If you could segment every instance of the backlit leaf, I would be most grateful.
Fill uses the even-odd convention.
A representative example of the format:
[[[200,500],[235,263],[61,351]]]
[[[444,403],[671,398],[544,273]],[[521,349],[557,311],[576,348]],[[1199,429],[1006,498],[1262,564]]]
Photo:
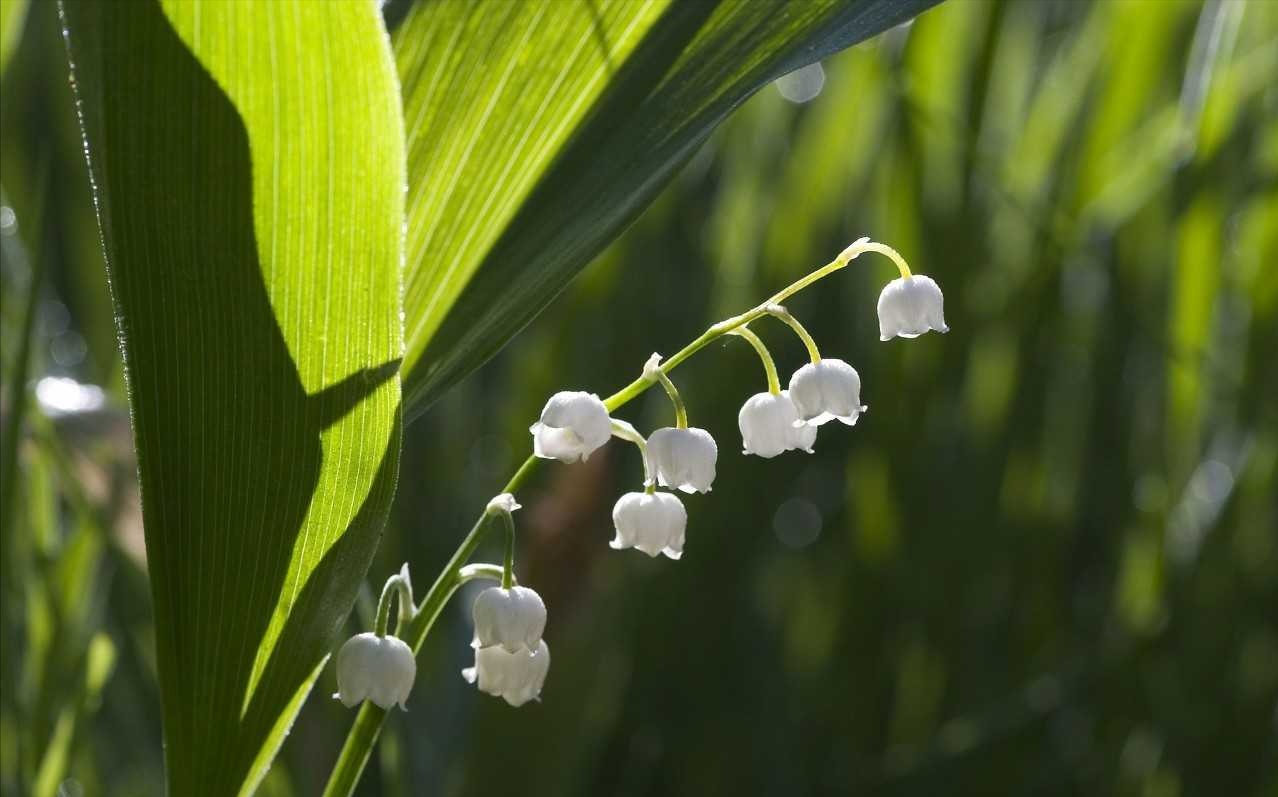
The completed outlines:
[[[126,367],[141,482],[149,569],[155,608],[169,794],[188,795],[246,792],[260,779],[327,655],[376,547],[396,479],[399,448],[399,307],[404,158],[400,101],[384,29],[374,0],[121,3],[66,0],[63,11]]]

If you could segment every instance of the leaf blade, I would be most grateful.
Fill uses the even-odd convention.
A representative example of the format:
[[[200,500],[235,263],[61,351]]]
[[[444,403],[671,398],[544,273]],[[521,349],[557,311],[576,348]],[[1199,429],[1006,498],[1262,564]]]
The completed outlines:
[[[201,4],[168,0],[112,6],[77,0],[63,7],[127,371],[156,618],[169,790],[182,795],[252,791],[311,685],[371,559],[394,489],[399,455],[399,289],[403,178],[402,121],[392,62],[375,4],[370,2]]]

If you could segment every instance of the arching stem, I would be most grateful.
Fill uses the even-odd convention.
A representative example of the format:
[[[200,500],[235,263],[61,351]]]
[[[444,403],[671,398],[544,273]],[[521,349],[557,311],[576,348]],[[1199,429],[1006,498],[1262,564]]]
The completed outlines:
[[[659,354],[654,353],[645,364],[644,371],[644,378],[659,382],[665,390],[675,409],[677,428],[684,429],[688,428],[686,407],[676,387],[672,381],[660,366],[661,358]]]
[[[377,636],[384,636],[388,633],[391,602],[393,597],[398,596],[398,609],[396,625],[396,632],[401,634],[417,612],[413,602],[412,591],[406,563],[399,573],[390,577],[385,584],[379,600],[374,629]]]
[[[821,357],[816,342],[806,329],[786,308],[779,304],[768,305],[767,312],[787,324],[799,337],[807,350],[812,363],[820,363]]]
[[[643,463],[644,483],[648,493],[655,491],[655,481],[652,472],[646,440],[630,423],[619,419],[612,419],[612,436],[635,444],[639,450]]]
[[[779,394],[781,390],[775,363],[766,346],[758,336],[747,328],[743,326],[733,330],[731,334],[744,338],[756,351],[763,365],[766,375],[769,392],[773,395]]]

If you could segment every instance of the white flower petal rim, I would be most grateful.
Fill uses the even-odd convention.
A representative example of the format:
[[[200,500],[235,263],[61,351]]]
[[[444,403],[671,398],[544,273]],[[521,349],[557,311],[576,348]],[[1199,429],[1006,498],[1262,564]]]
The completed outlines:
[[[717,444],[707,430],[696,428],[681,429],[666,427],[654,431],[649,438],[647,444],[654,477],[660,486],[678,490],[688,493],[706,493],[710,491],[716,474]]]
[[[687,520],[686,510],[679,499],[671,493],[656,492],[652,493],[630,492],[620,497],[614,506],[613,518],[616,537],[608,544],[615,550],[633,548],[653,557],[663,554],[673,560],[681,559],[685,540]]]
[[[406,643],[393,635],[379,636],[368,631],[349,638],[339,650],[336,669],[339,691],[332,696],[349,709],[367,698],[386,711],[398,704],[402,710],[414,683],[416,671],[415,657]]]
[[[848,426],[855,425],[859,415],[869,409],[860,403],[861,382],[857,371],[846,362],[836,359],[822,359],[817,362],[804,365],[794,373],[789,382],[789,394],[797,410],[799,418],[796,424],[818,426],[836,419]]]
[[[771,458],[790,450],[801,450],[811,454],[817,431],[816,426],[803,424],[788,390],[775,394],[765,392],[754,395],[746,401],[739,412],[738,421],[743,441],[743,454]]]
[[[534,439],[534,454],[538,457],[570,463],[587,460],[591,454],[610,439],[612,428],[608,411],[600,398],[595,394],[578,391],[562,391],[553,395],[544,407],[539,420],[529,427]]]
[[[908,277],[898,277],[887,284],[881,292],[877,306],[881,341],[887,341],[894,337],[915,338],[929,331],[948,332],[949,328],[944,321],[942,291],[933,279],[925,275],[917,274]]]
[[[522,586],[514,586],[509,589],[491,587],[484,590],[477,596],[472,608],[475,633],[471,647],[480,648],[499,646],[511,653],[521,650],[535,650],[541,639],[546,624],[547,614],[544,602],[536,591]]]
[[[522,649],[516,652],[509,652],[498,646],[475,649],[475,665],[462,670],[462,676],[469,683],[474,684],[483,692],[503,699],[513,707],[519,707],[530,701],[538,699],[550,667],[550,654],[546,641],[540,640],[535,650]]]

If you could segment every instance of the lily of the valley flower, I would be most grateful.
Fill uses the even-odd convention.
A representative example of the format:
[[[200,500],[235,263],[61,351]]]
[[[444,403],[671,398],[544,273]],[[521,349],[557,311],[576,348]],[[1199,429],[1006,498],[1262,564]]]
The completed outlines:
[[[350,637],[339,651],[337,659],[338,692],[332,695],[349,709],[367,698],[386,711],[396,704],[403,708],[415,680],[416,668],[415,658],[407,643],[392,635],[380,636],[370,631]]]
[[[774,394],[766,392],[757,394],[748,399],[739,412],[738,421],[743,440],[744,453],[770,458],[790,450],[799,449],[811,454],[817,432],[816,426],[804,425],[788,390]]]
[[[475,653],[475,666],[462,670],[462,675],[469,683],[476,684],[481,691],[502,698],[513,707],[518,707],[538,697],[542,689],[550,664],[550,655],[545,640],[540,640],[534,650],[521,649],[516,652],[508,652],[499,646],[476,648]]]
[[[660,486],[678,489],[687,493],[699,492],[704,493],[709,492],[716,473],[717,446],[713,438],[706,430],[698,428],[678,428],[666,427],[654,431],[648,439],[647,446],[655,477]]]
[[[926,275],[915,275],[893,279],[881,292],[877,307],[881,336],[881,340],[886,341],[894,337],[915,338],[931,330],[949,332],[943,314],[943,294],[935,281]]]
[[[570,463],[588,459],[589,455],[607,442],[611,435],[611,422],[607,408],[596,394],[577,391],[564,391],[555,394],[549,399],[542,412],[539,421],[530,427],[534,440],[534,454],[539,457]]]
[[[480,648],[499,646],[511,654],[520,650],[536,650],[543,634],[546,622],[546,607],[538,593],[528,587],[514,586],[509,589],[491,587],[480,593],[473,605],[475,635],[471,647]]]
[[[653,557],[663,553],[669,558],[676,560],[681,557],[685,539],[687,516],[685,508],[677,497],[669,493],[651,493],[631,492],[623,495],[614,505],[613,514],[616,536],[609,546],[617,550],[635,548]]]
[[[861,381],[857,372],[850,364],[838,359],[822,359],[817,362],[805,365],[796,371],[790,379],[788,392],[797,410],[800,422],[817,426],[836,419],[847,425],[854,425],[861,413],[869,408],[860,404]]]

